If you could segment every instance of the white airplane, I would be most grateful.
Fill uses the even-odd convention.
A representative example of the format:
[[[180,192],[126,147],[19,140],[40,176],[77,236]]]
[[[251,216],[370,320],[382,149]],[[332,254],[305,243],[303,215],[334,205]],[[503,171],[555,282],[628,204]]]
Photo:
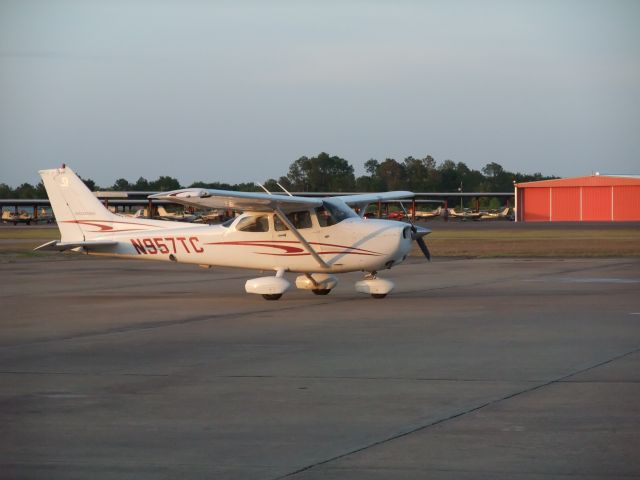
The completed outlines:
[[[505,207],[502,211],[496,212],[481,212],[480,220],[508,219],[511,211],[511,207]]]
[[[381,299],[393,290],[394,284],[377,276],[378,271],[391,268],[405,260],[415,239],[428,260],[430,255],[422,237],[431,230],[400,222],[360,218],[348,205],[356,206],[363,213],[369,203],[393,199],[413,197],[412,192],[392,192],[325,198],[314,198],[191,188],[156,194],[149,197],[201,208],[216,208],[236,210],[245,212],[222,225],[198,225],[167,221],[133,218],[115,214],[106,209],[69,167],[39,171],[61,231],[61,240],[52,240],[35,250],[72,250],[87,254],[195,264],[206,267],[215,266],[274,271],[275,275],[256,278],[247,281],[244,288],[248,293],[259,294],[268,300],[278,300],[291,285],[284,276],[285,272],[300,273],[295,282],[296,288],[310,290],[317,295],[326,295],[338,284],[336,273],[363,271],[366,277],[355,285],[356,291]]]

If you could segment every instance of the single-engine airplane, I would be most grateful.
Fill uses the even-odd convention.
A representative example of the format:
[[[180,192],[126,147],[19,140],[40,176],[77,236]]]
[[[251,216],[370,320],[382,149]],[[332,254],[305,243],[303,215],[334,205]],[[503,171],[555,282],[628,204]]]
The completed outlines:
[[[369,203],[387,200],[413,197],[413,193],[403,191],[320,198],[190,188],[156,194],[148,197],[200,208],[216,208],[243,211],[241,215],[223,224],[215,225],[197,225],[180,222],[133,218],[112,213],[103,206],[71,169],[63,164],[62,168],[45,170],[40,173],[60,229],[61,238],[39,246],[36,250],[75,251],[87,254],[194,264],[206,267],[217,266],[273,271],[276,275],[249,279],[244,287],[248,293],[259,294],[268,300],[277,300],[292,286],[284,276],[285,272],[300,273],[295,282],[296,288],[309,290],[318,295],[326,295],[337,285],[338,279],[334,274],[355,271],[365,271],[365,278],[355,284],[356,291],[381,299],[393,290],[393,282],[378,277],[378,271],[391,268],[405,260],[415,239],[426,258],[431,258],[423,238],[431,230],[402,222],[361,218],[349,205],[364,212]]]

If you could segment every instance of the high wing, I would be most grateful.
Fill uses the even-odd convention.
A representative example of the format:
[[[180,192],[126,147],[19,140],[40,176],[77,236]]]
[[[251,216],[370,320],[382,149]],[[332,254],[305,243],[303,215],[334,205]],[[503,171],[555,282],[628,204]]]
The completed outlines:
[[[370,193],[333,197],[341,200],[351,207],[356,207],[359,209],[361,217],[365,213],[367,206],[372,203],[376,203],[380,201],[400,200],[401,199],[416,197],[414,193],[409,191],[390,191],[392,192]]]
[[[262,212],[271,212],[278,209],[287,212],[322,206],[322,200],[312,197],[300,197],[294,196],[272,195],[262,193],[244,192],[193,188],[189,188],[151,195],[147,198],[166,200],[188,206],[201,207],[209,209],[225,209]]]

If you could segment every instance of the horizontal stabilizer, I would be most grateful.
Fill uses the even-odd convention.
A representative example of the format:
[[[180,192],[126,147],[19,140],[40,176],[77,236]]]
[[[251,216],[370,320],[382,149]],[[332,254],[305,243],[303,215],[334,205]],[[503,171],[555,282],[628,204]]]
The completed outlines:
[[[116,245],[118,241],[88,241],[66,242],[62,242],[57,240],[53,240],[35,248],[34,251],[63,251],[81,247],[87,249],[98,249],[101,247],[107,247]]]

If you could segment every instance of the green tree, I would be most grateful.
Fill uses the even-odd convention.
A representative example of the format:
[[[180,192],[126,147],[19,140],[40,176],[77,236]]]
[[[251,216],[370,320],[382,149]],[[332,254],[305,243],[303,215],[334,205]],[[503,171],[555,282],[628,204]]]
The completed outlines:
[[[404,165],[391,158],[388,158],[381,162],[377,170],[377,175],[380,179],[383,185],[385,190],[399,190],[404,188],[407,183],[406,172]]]
[[[143,177],[139,177],[139,178],[133,186],[134,191],[150,191],[151,189],[148,180],[147,180]]]
[[[426,177],[423,181],[422,191],[439,191],[440,181],[441,181],[436,161],[431,155],[427,155],[425,158],[421,159],[422,164],[424,165],[424,169],[426,173]]]
[[[380,165],[379,161],[375,159],[371,159],[365,162],[365,169],[370,176],[373,177],[377,175],[378,173],[378,169]]]
[[[485,182],[487,187],[487,191],[494,192],[502,192],[511,191],[513,188],[513,183],[517,176],[517,174],[507,171],[500,165],[494,162],[491,162],[485,166],[482,170],[485,175]]]
[[[494,162],[492,162],[487,164],[483,167],[482,171],[487,177],[492,178],[496,178],[504,174],[505,172],[502,166]]]
[[[149,186],[152,191],[159,191],[161,192],[175,190],[182,188],[178,180],[172,177],[168,176],[161,176],[156,180],[149,183]]]
[[[370,159],[365,162],[365,171],[369,174],[367,175],[361,176],[356,179],[356,191],[365,192],[385,191],[385,187],[384,183],[378,172],[381,163],[375,159]]]
[[[37,198],[37,191],[35,187],[31,184],[25,182],[16,188],[14,192],[16,198],[23,199],[32,199]]]
[[[14,190],[8,185],[4,183],[0,183],[0,198],[6,199],[9,198],[14,198],[15,194],[14,195]]]
[[[234,190],[234,186],[226,183],[216,182],[207,182],[197,181],[188,186],[191,188],[201,188],[205,189],[224,190]]]
[[[111,188],[111,190],[118,191],[130,191],[135,190],[134,186],[125,179],[121,178],[117,180]]]
[[[78,176],[89,189],[89,190],[94,191],[96,191],[100,189],[92,179],[85,179],[78,175]]]
[[[440,187],[441,191],[448,192],[455,192],[460,188],[461,180],[458,170],[455,163],[452,160],[448,159],[444,160],[438,169],[440,176]]]
[[[424,191],[428,175],[428,171],[426,165],[419,159],[410,156],[405,158],[403,162],[404,171],[406,179],[406,184],[401,187],[416,192]]]
[[[292,188],[298,191],[346,191],[353,190],[355,186],[355,177],[353,172],[353,168],[346,160],[336,156],[332,156],[322,151],[317,157],[310,157],[303,156],[291,164],[287,177]]]
[[[42,181],[40,181],[36,186],[36,193],[37,197],[35,198],[46,199],[47,197],[47,193],[44,185]]]

